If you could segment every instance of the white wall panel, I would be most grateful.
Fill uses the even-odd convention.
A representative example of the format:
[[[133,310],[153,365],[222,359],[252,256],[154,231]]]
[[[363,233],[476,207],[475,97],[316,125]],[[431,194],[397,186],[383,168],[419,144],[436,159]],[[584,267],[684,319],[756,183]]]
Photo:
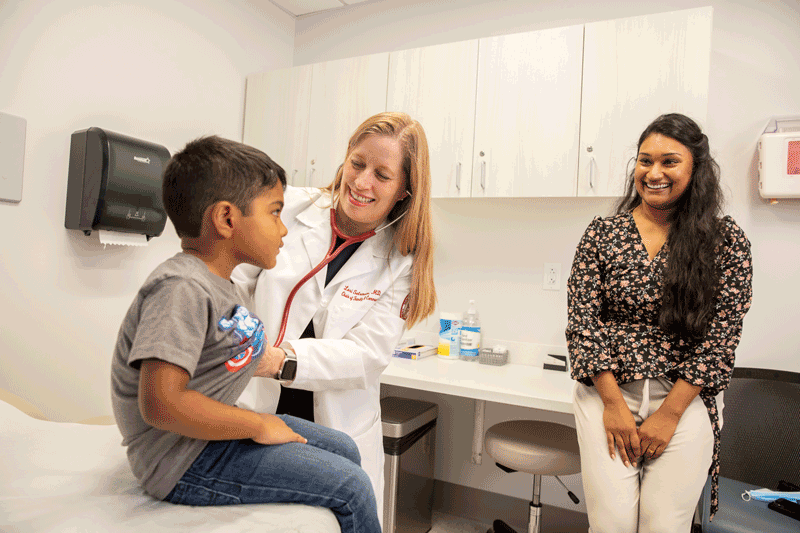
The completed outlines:
[[[212,133],[240,141],[246,74],[291,65],[294,20],[272,4],[236,0],[224,3],[133,0],[125,2],[9,0],[0,3],[0,66],[0,111],[27,118],[23,198],[19,204],[0,202],[0,224],[4,226],[0,272],[3,288],[0,309],[0,386],[24,397],[56,420],[74,420],[110,414],[110,364],[119,325],[139,286],[156,265],[180,250],[171,222],[146,248],[101,246],[95,233],[90,237],[64,228],[65,205],[70,138],[73,131],[95,126],[165,145],[173,153],[195,137]]]
[[[769,205],[758,196],[756,142],[770,116],[800,114],[800,69],[793,54],[800,48],[800,5],[795,1],[709,0],[714,12],[707,117],[704,126],[721,169],[728,202],[726,209],[741,224],[754,246],[754,298],[737,355],[737,364],[800,371],[800,332],[795,323],[800,287],[800,199]],[[443,199],[433,201],[437,240],[435,276],[440,310],[462,312],[473,297],[479,306],[484,334],[491,338],[563,345],[566,322],[566,291],[544,291],[541,287],[543,262],[561,262],[567,275],[579,237],[594,215],[608,215],[613,204],[610,199]],[[328,15],[298,19],[295,46],[295,65],[340,58],[548,28],[700,7],[692,0],[613,2],[538,0],[461,0],[457,3],[432,0],[387,0]],[[471,424],[468,401],[440,395],[424,398],[440,403],[440,439],[437,443],[437,479],[529,499],[531,477],[519,474],[501,475],[498,470],[469,463]],[[574,509],[557,484],[544,480],[542,501]],[[487,426],[507,418],[534,416],[531,412],[487,409]],[[659,57],[651,57],[638,66],[641,76],[660,76]],[[418,327],[435,333],[439,318],[435,315]]]

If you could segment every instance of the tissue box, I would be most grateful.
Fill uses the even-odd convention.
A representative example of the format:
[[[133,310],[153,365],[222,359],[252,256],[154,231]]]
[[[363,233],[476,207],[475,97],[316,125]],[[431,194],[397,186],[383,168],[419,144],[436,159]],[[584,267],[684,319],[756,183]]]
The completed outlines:
[[[423,358],[437,353],[437,346],[421,345],[410,345],[412,346],[399,347],[395,348],[393,355],[395,357],[414,360]]]

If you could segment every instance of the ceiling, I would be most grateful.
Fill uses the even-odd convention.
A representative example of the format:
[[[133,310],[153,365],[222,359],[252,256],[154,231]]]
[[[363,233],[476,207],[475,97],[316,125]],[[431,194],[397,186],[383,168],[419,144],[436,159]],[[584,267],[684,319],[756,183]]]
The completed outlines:
[[[356,4],[364,2],[369,0],[269,0],[273,3],[277,5],[287,12],[297,17],[303,15],[331,10],[340,9],[352,4]]]

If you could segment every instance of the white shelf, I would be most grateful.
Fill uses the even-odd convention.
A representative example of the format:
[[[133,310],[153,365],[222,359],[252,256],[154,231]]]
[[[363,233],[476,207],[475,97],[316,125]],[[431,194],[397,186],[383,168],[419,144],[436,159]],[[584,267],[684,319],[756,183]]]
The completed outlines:
[[[567,372],[544,370],[540,367],[508,363],[499,367],[457,360],[449,361],[433,356],[418,360],[408,360],[394,358],[381,377],[381,384],[391,385],[493,402],[563,413],[573,413],[572,400],[573,381]]]

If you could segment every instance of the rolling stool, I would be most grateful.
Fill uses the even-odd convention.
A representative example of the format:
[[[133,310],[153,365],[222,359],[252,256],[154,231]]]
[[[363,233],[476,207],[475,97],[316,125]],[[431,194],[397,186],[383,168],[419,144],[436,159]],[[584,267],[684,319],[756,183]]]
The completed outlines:
[[[543,421],[517,420],[499,423],[491,427],[486,433],[484,441],[484,449],[495,461],[498,467],[507,472],[521,471],[533,474],[533,495],[530,507],[528,533],[539,533],[541,529],[541,476],[552,475],[564,486],[557,476],[580,473],[580,458],[576,430],[564,425]],[[500,520],[495,520],[492,528],[486,533],[514,533],[513,529]],[[567,489],[568,494],[574,503],[579,503],[579,499]]]

